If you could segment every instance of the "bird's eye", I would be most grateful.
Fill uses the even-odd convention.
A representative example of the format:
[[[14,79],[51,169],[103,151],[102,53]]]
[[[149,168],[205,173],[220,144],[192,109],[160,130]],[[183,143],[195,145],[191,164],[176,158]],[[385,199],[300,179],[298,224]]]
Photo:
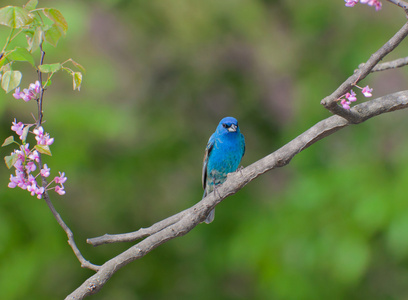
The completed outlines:
[[[227,128],[227,125],[225,123],[221,125],[224,126],[222,127]]]

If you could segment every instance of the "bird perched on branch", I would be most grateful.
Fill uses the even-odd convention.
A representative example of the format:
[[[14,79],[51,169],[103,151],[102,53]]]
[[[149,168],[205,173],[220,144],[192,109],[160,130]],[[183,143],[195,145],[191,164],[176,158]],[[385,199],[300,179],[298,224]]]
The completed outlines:
[[[213,191],[217,185],[222,184],[227,178],[227,174],[236,171],[240,163],[245,151],[245,140],[239,129],[237,120],[232,117],[226,117],[221,120],[215,132],[211,136],[207,144],[205,151],[202,174],[202,182],[204,190],[203,198]],[[210,224],[214,219],[215,213],[215,209],[213,209],[206,218],[205,223]]]

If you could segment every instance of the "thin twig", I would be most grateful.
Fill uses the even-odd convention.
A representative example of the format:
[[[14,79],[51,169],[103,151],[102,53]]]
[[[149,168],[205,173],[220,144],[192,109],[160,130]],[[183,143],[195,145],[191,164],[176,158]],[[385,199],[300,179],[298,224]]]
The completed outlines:
[[[151,226],[147,228],[141,228],[138,230],[133,232],[121,234],[106,234],[102,236],[98,237],[92,238],[87,239],[87,243],[94,246],[98,246],[103,244],[107,244],[121,242],[129,242],[144,238],[152,235],[162,230],[167,227],[176,223],[184,216],[184,211],[179,213],[158,222]]]
[[[100,266],[91,263],[83,257],[76,244],[74,238],[72,231],[70,229],[63,220],[60,215],[56,210],[49,198],[48,193],[49,192],[44,192],[43,197],[46,203],[50,209],[53,215],[57,221],[59,225],[60,225],[67,235],[68,239],[68,243],[72,249],[75,255],[81,264],[82,269],[83,268],[87,268],[93,270],[97,272],[100,268]],[[47,183],[43,181],[43,186]]]
[[[43,117],[43,113],[42,109],[43,103],[43,98],[45,90],[42,84],[42,73],[39,69],[37,70],[38,74],[38,79],[41,87],[40,96],[37,100],[38,114],[37,123],[37,127],[41,126]],[[42,43],[40,43],[39,47],[41,51],[40,65],[43,65],[44,61],[45,53],[42,46]]]
[[[211,209],[227,197],[237,192],[247,184],[259,176],[273,169],[287,165],[294,156],[325,137],[353,123],[339,116],[334,115],[318,123],[276,151],[245,168],[237,172],[228,175],[227,180],[217,189],[217,193],[212,193],[190,208],[184,211],[181,218],[175,223],[169,222],[170,225],[151,235],[122,253],[103,264],[95,274],[87,279],[84,283],[73,292],[65,298],[66,300],[81,299],[96,293],[100,290],[116,271],[133,261],[142,257],[160,245],[172,239],[186,234],[206,218]],[[358,124],[368,119],[387,112],[408,108],[408,90],[392,94],[356,105],[351,109],[358,117]]]
[[[391,61],[377,64],[371,71],[371,72],[375,72],[393,69],[403,67],[407,65],[408,65],[408,57],[404,57],[406,58],[401,58]],[[362,68],[364,65],[364,63],[363,63],[359,65],[359,68]]]

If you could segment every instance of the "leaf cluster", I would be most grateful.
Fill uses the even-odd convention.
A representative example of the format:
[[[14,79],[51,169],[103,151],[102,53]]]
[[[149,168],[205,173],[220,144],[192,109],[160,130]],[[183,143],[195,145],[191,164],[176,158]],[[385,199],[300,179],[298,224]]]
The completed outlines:
[[[0,9],[0,25],[6,26],[10,28],[10,32],[6,42],[0,54],[0,65],[1,87],[7,93],[15,89],[20,85],[22,78],[22,73],[15,68],[14,62],[26,62],[32,65],[38,71],[44,73],[48,73],[48,78],[41,84],[44,86],[50,85],[52,76],[59,70],[63,70],[70,74],[72,78],[74,90],[79,90],[82,82],[82,74],[85,70],[82,66],[73,60],[69,59],[62,63],[46,64],[41,60],[38,66],[35,64],[34,54],[39,48],[42,52],[43,43],[47,43],[55,47],[60,39],[65,36],[68,29],[68,24],[61,12],[54,8],[37,8],[38,0],[29,0],[23,7],[15,6],[7,6]],[[20,35],[26,36],[27,45],[23,47],[19,46],[9,49],[11,41]],[[75,71],[65,65],[69,61],[79,71]]]

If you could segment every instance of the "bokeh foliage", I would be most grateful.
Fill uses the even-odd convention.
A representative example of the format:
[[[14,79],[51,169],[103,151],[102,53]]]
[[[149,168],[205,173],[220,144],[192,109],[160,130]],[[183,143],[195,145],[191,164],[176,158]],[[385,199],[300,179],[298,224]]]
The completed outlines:
[[[319,103],[404,24],[405,18],[401,11],[387,3],[379,13],[364,4],[348,9],[341,0],[286,1],[272,0],[217,1],[213,0],[135,1],[119,0],[73,1],[40,1],[41,5],[55,7],[63,13],[69,25],[66,38],[60,41],[57,48],[46,47],[46,64],[73,58],[88,69],[80,92],[73,92],[70,80],[65,74],[57,74],[45,96],[45,128],[55,139],[53,154],[46,162],[52,169],[65,171],[68,177],[65,196],[53,199],[54,204],[73,231],[78,245],[86,258],[98,265],[125,249],[130,245],[110,245],[92,248],[84,242],[86,238],[108,233],[129,232],[153,223],[190,206],[201,198],[201,165],[205,143],[221,118],[230,114],[238,119],[247,144],[243,165],[248,165],[284,144],[329,114]],[[407,121],[405,110],[375,118],[365,123],[347,128],[317,143],[294,158],[290,165],[264,175],[218,206],[215,220],[210,226],[200,225],[186,236],[169,242],[118,272],[93,299],[400,299],[408,297],[408,204],[405,184],[408,180]],[[22,191],[7,189],[9,173],[4,164],[0,169],[0,288],[3,299],[61,299],[91,275],[92,271],[82,270],[66,242],[66,238],[44,203]],[[36,105],[15,100],[10,94],[0,93],[0,137],[8,137],[13,117],[28,123]],[[406,89],[407,70],[396,70],[372,75],[362,83],[374,87],[374,97]],[[23,86],[36,80],[36,73],[28,67],[23,76]],[[405,57],[407,43],[403,42],[389,58]],[[0,42],[4,44],[7,33],[0,27]],[[3,157],[9,149],[2,149]]]

